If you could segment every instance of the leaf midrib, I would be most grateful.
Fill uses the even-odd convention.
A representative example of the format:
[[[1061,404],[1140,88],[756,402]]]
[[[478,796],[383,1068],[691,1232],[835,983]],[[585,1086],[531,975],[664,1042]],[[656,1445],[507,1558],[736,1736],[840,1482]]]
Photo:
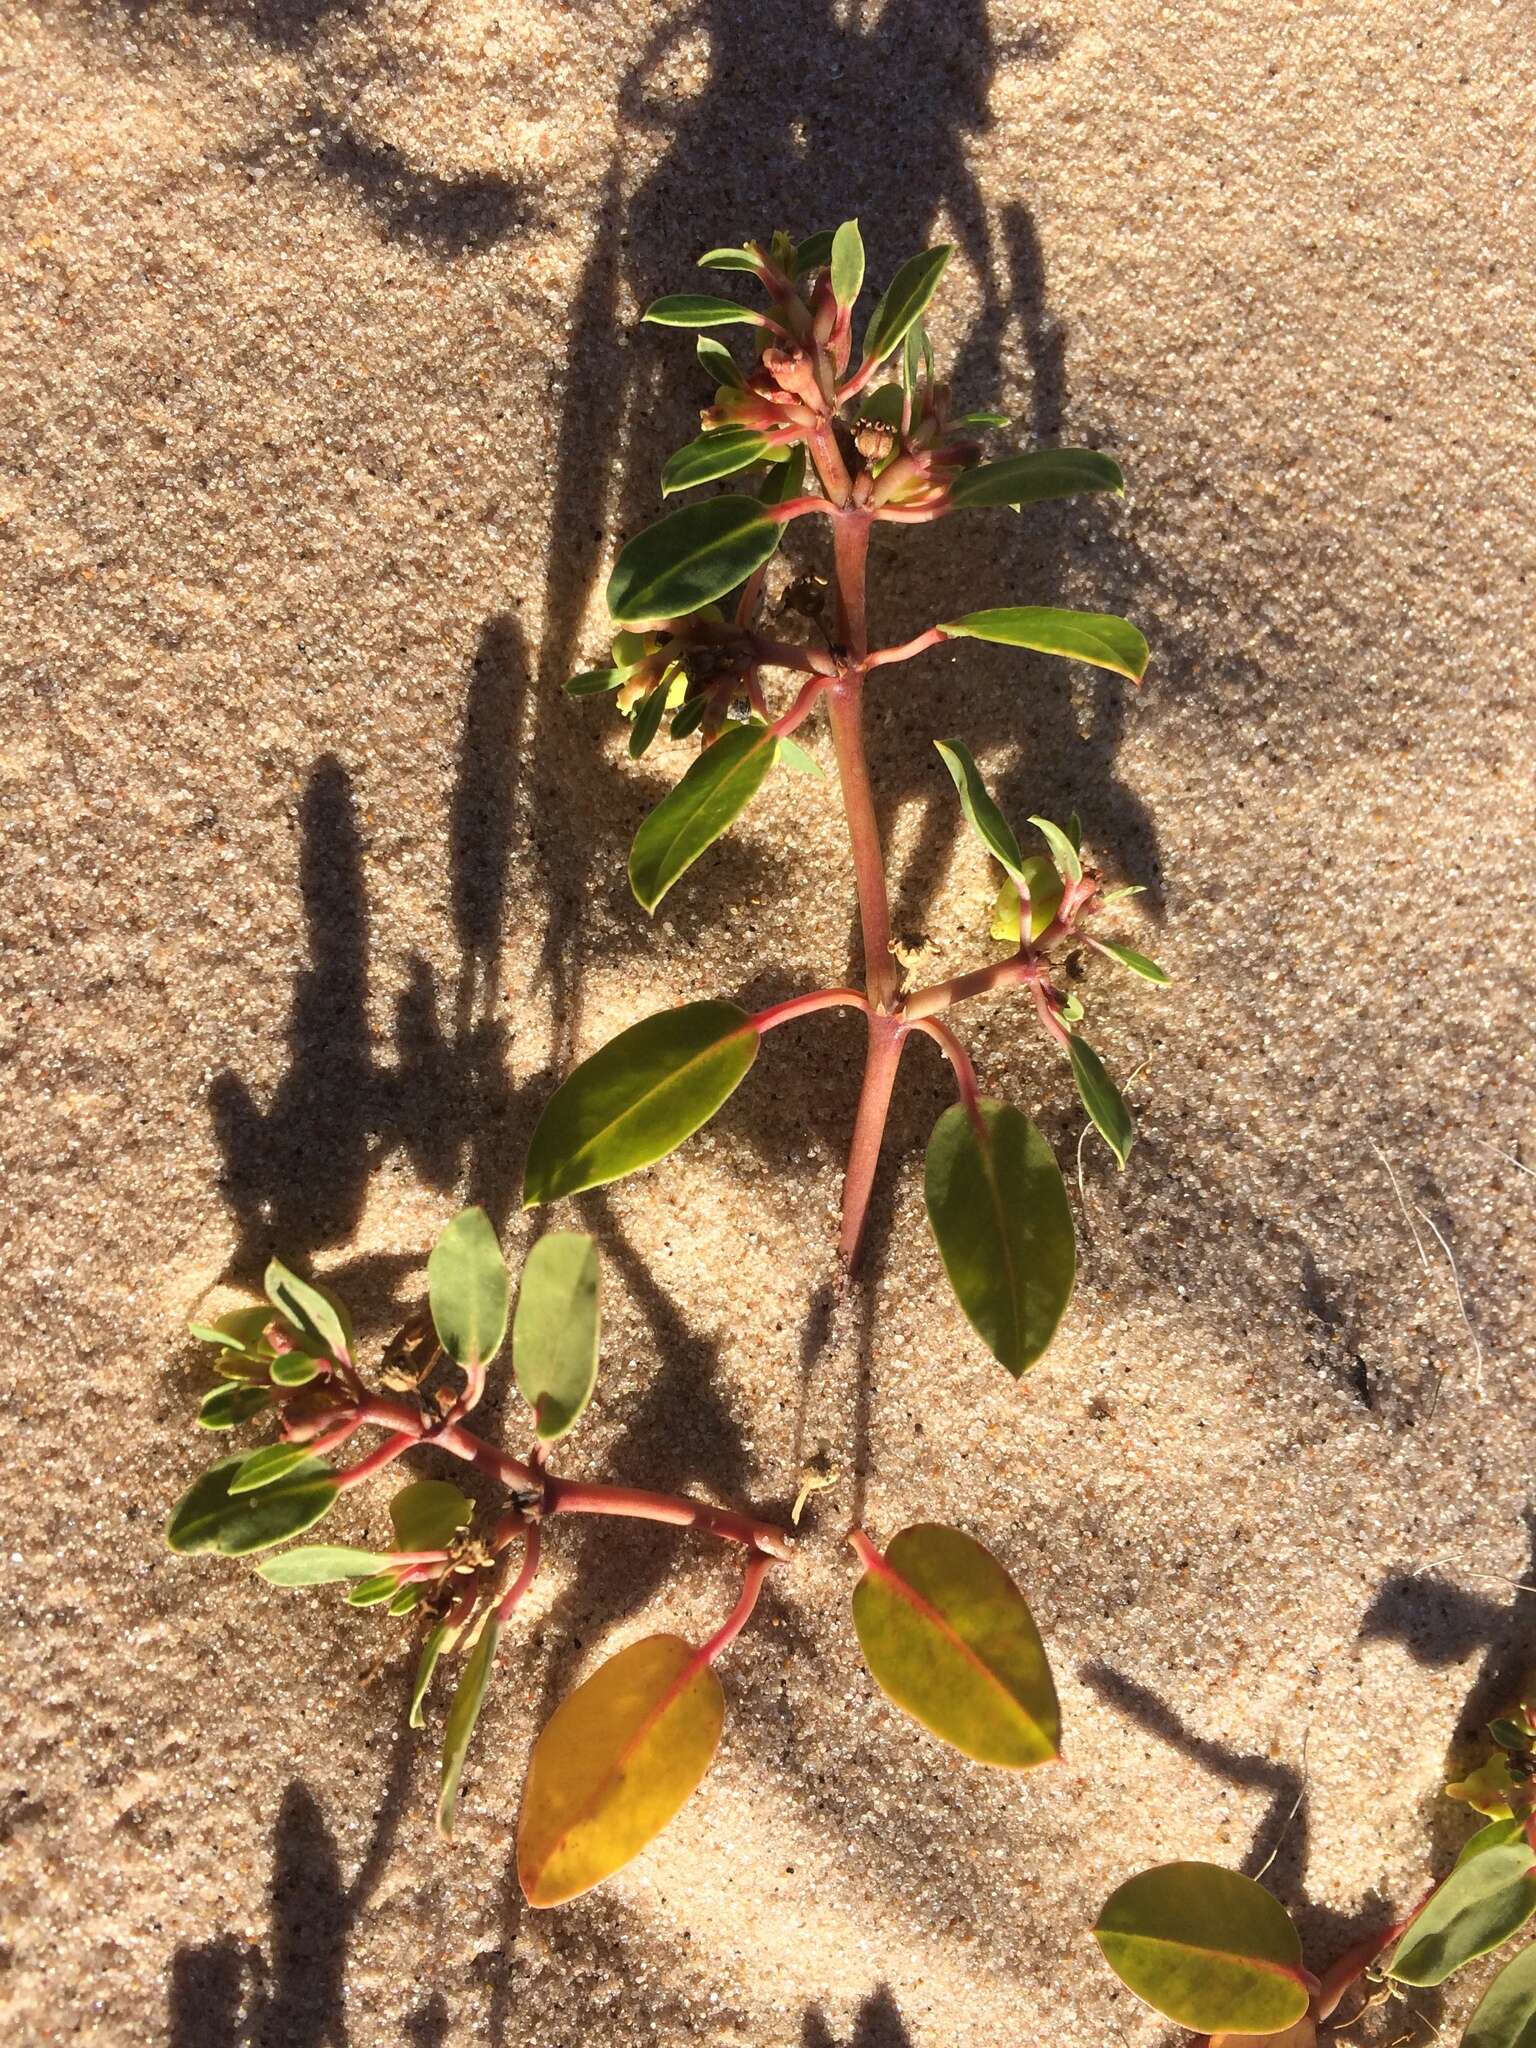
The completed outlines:
[[[708,1662],[701,1662],[701,1653],[688,1645],[690,1654],[617,1752],[603,1774],[596,1782],[591,1796],[553,1840],[539,1867],[540,1874],[547,1871],[578,1829],[590,1825],[637,1750],[700,1674],[711,1668]]]
[[[1169,1936],[1143,1934],[1130,1930],[1099,1927],[1094,1929],[1095,1937],[1101,1941],[1107,1938],[1170,1949],[1186,1954],[1211,1958],[1237,1967],[1248,1968],[1264,1974],[1282,1978],[1306,1989],[1297,1967],[1262,1958],[1218,1949]]]
[[[738,776],[756,760],[763,745],[777,744],[766,728],[760,741],[742,752],[739,760],[729,766],[725,774],[712,782],[701,782],[691,798],[671,836],[661,848],[654,866],[659,873],[665,868],[686,832],[693,826],[707,803],[732,789]],[[680,783],[676,795],[687,795]],[[708,759],[707,753],[700,756],[701,762]]]
[[[636,613],[636,605],[640,598],[647,597],[658,584],[682,574],[725,544],[740,538],[761,516],[752,500],[743,500],[754,505],[754,517],[737,517],[731,525],[716,530],[690,553],[672,558],[665,567],[653,573],[644,585],[631,593],[620,621],[634,617],[647,618],[660,615],[652,612]]]
[[[939,1609],[920,1593],[884,1555],[876,1553],[866,1567],[887,1582],[896,1594],[958,1649],[964,1658],[974,1665],[1048,1747],[1055,1749],[1040,1721],[1012,1693],[999,1675],[955,1629]]]
[[[674,1068],[635,1099],[616,1117],[583,1143],[576,1155],[578,1159],[589,1155],[593,1146],[608,1138],[664,1090],[686,1075],[701,1062],[720,1050],[746,1027],[744,1023],[694,1054],[680,1066]]]

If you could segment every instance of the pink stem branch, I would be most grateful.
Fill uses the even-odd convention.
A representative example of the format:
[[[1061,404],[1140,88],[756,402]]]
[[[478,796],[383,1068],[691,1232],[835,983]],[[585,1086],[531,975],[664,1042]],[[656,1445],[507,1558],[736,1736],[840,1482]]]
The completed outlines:
[[[903,1001],[902,1014],[909,1023],[918,1024],[926,1018],[955,1004],[1000,988],[1020,984],[1031,979],[1031,964],[1017,956],[914,992]]]
[[[839,988],[813,992],[785,1000],[754,1015],[748,1020],[761,1037],[771,1030],[798,1017],[831,1007],[855,1007],[867,1013],[870,1006],[863,994],[853,989]]]
[[[872,1011],[869,1016],[866,1064],[845,1173],[839,1250],[846,1270],[851,1272],[858,1258],[894,1084],[906,1030],[904,1021],[890,1014]]]
[[[915,1027],[929,1036],[941,1047],[953,1070],[960,1099],[973,1126],[980,1132],[982,1127],[979,1103],[979,1089],[973,1065],[965,1049],[951,1029],[933,1017],[918,1020]]]
[[[835,519],[840,518],[840,508],[832,503],[830,499],[814,494],[810,494],[787,500],[777,506],[763,506],[763,516],[774,523],[783,524],[800,517],[815,513],[825,514]]]
[[[874,651],[867,656],[864,665],[867,670],[892,663],[906,661],[948,640],[949,636],[939,627],[935,627],[905,643]]]
[[[539,1570],[542,1540],[542,1530],[536,1521],[527,1530],[523,1557],[519,1571],[511,1586],[497,1606],[496,1619],[499,1624],[506,1622],[531,1586]]]
[[[755,1555],[747,1564],[740,1598],[728,1619],[700,1650],[695,1661],[705,1665],[712,1664],[730,1645],[750,1618],[757,1602],[765,1575],[772,1561],[767,1555]]]
[[[683,1497],[591,1482],[576,1481],[546,1474],[542,1512],[546,1519],[564,1512],[632,1517],[682,1527],[693,1527],[760,1552],[766,1557],[786,1562],[791,1554],[789,1538],[770,1523]]]
[[[419,1434],[402,1432],[391,1437],[353,1466],[338,1475],[338,1485],[342,1491],[349,1490],[388,1466],[420,1441]]]
[[[830,678],[818,672],[802,687],[791,706],[770,728],[775,737],[786,737],[805,721],[821,696],[830,685]]]

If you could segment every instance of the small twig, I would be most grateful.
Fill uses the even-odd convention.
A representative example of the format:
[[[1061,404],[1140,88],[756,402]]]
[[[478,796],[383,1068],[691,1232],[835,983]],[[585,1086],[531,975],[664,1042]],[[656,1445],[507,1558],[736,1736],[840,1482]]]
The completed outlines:
[[[1304,1732],[1301,1750],[1301,1783],[1295,1800],[1277,1836],[1269,1855],[1258,1871],[1253,1874],[1256,1881],[1261,1880],[1274,1863],[1285,1841],[1291,1827],[1306,1797],[1309,1778],[1307,1756],[1310,1737],[1310,1722]]]
[[[1463,1322],[1473,1347],[1476,1365],[1476,1387],[1480,1397],[1484,1384],[1484,1356],[1481,1343],[1472,1321],[1456,1261],[1449,1242],[1426,1210],[1419,1206],[1418,1212],[1444,1252],[1449,1265]]]
[[[1385,1169],[1405,1222],[1410,1232],[1424,1272],[1429,1273],[1429,1262],[1421,1238],[1411,1216],[1396,1175],[1386,1154],[1374,1140],[1367,1140]]]
[[[1518,1171],[1536,1180],[1536,1170],[1522,1161],[1513,1154],[1502,1150],[1483,1140],[1475,1141],[1492,1155],[1515,1167]]]

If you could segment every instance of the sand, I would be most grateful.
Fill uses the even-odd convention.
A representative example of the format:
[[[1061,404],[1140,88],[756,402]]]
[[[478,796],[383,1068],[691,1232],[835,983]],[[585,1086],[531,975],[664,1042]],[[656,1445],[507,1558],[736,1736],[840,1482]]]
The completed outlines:
[[[1531,697],[1535,19],[1530,3],[1044,6],[704,0],[690,9],[526,0],[17,0],[3,22],[4,1011],[6,1290],[0,1989],[8,2041],[184,2047],[725,2042],[751,2048],[1149,2048],[1172,2038],[1100,1966],[1086,1929],[1115,1883],[1174,1856],[1266,1870],[1320,1963],[1414,1896],[1468,1830],[1437,1790],[1458,1731],[1503,1701],[1532,1652]],[[599,1235],[609,1285],[603,1380],[565,1469],[786,1511],[808,1457],[837,1475],[727,1665],[727,1736],[705,1790],[619,1880],[555,1914],[523,1910],[510,1865],[524,1755],[551,1705],[607,1652],[651,1629],[707,1630],[734,1595],[717,1547],[654,1529],[561,1531],[488,1705],[453,1846],[432,1837],[437,1737],[403,1730],[409,1647],[398,1625],[163,1549],[166,1510],[209,1453],[191,1422],[205,1370],[183,1323],[243,1296],[274,1247],[338,1285],[377,1344],[416,1300],[431,1237],[464,1200],[484,1201],[518,1251],[520,1157],[556,1076],[630,1020],[711,993],[762,1002],[850,971],[851,901],[834,785],[781,776],[651,923],[629,899],[622,866],[634,825],[687,756],[632,767],[605,708],[561,701],[560,680],[602,654],[601,580],[703,396],[687,342],[635,324],[710,242],[858,216],[877,278],[936,233],[959,246],[933,332],[968,401],[1001,400],[1021,440],[1091,441],[1124,462],[1127,498],[880,537],[872,591],[884,638],[984,604],[1051,600],[1128,613],[1154,643],[1145,688],[980,646],[929,657],[877,690],[871,734],[903,933],[935,974],[985,958],[989,882],[929,741],[968,737],[1014,817],[1079,807],[1106,870],[1152,886],[1123,928],[1175,973],[1171,992],[1096,970],[1086,988],[1095,1042],[1132,1087],[1142,1138],[1123,1177],[1083,1128],[1060,1065],[1006,1001],[964,1016],[984,1085],[1039,1117],[1071,1170],[1084,1247],[1079,1297],[1050,1359],[1020,1387],[988,1359],[951,1302],[921,1214],[921,1146],[949,1091],[928,1047],[903,1069],[865,1290],[827,1308],[839,1165],[859,1070],[855,1025],[815,1018],[781,1034],[711,1131],[662,1168],[560,1212]],[[850,1519],[883,1541],[910,1520],[952,1520],[1006,1560],[1037,1611],[1064,1699],[1066,1761],[1024,1779],[967,1766],[887,1707],[860,1665],[848,1620]],[[1454,2038],[1487,1967],[1373,2016],[1354,2040]],[[336,1523],[377,1534],[386,1483]]]

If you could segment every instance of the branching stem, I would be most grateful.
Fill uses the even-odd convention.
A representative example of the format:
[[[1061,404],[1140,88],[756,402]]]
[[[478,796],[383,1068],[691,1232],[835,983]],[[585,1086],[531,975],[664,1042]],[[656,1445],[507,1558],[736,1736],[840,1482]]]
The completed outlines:
[[[745,1571],[741,1595],[731,1614],[717,1632],[699,1650],[696,1661],[704,1665],[713,1664],[735,1639],[754,1611],[771,1558],[757,1554],[749,1560]]]

